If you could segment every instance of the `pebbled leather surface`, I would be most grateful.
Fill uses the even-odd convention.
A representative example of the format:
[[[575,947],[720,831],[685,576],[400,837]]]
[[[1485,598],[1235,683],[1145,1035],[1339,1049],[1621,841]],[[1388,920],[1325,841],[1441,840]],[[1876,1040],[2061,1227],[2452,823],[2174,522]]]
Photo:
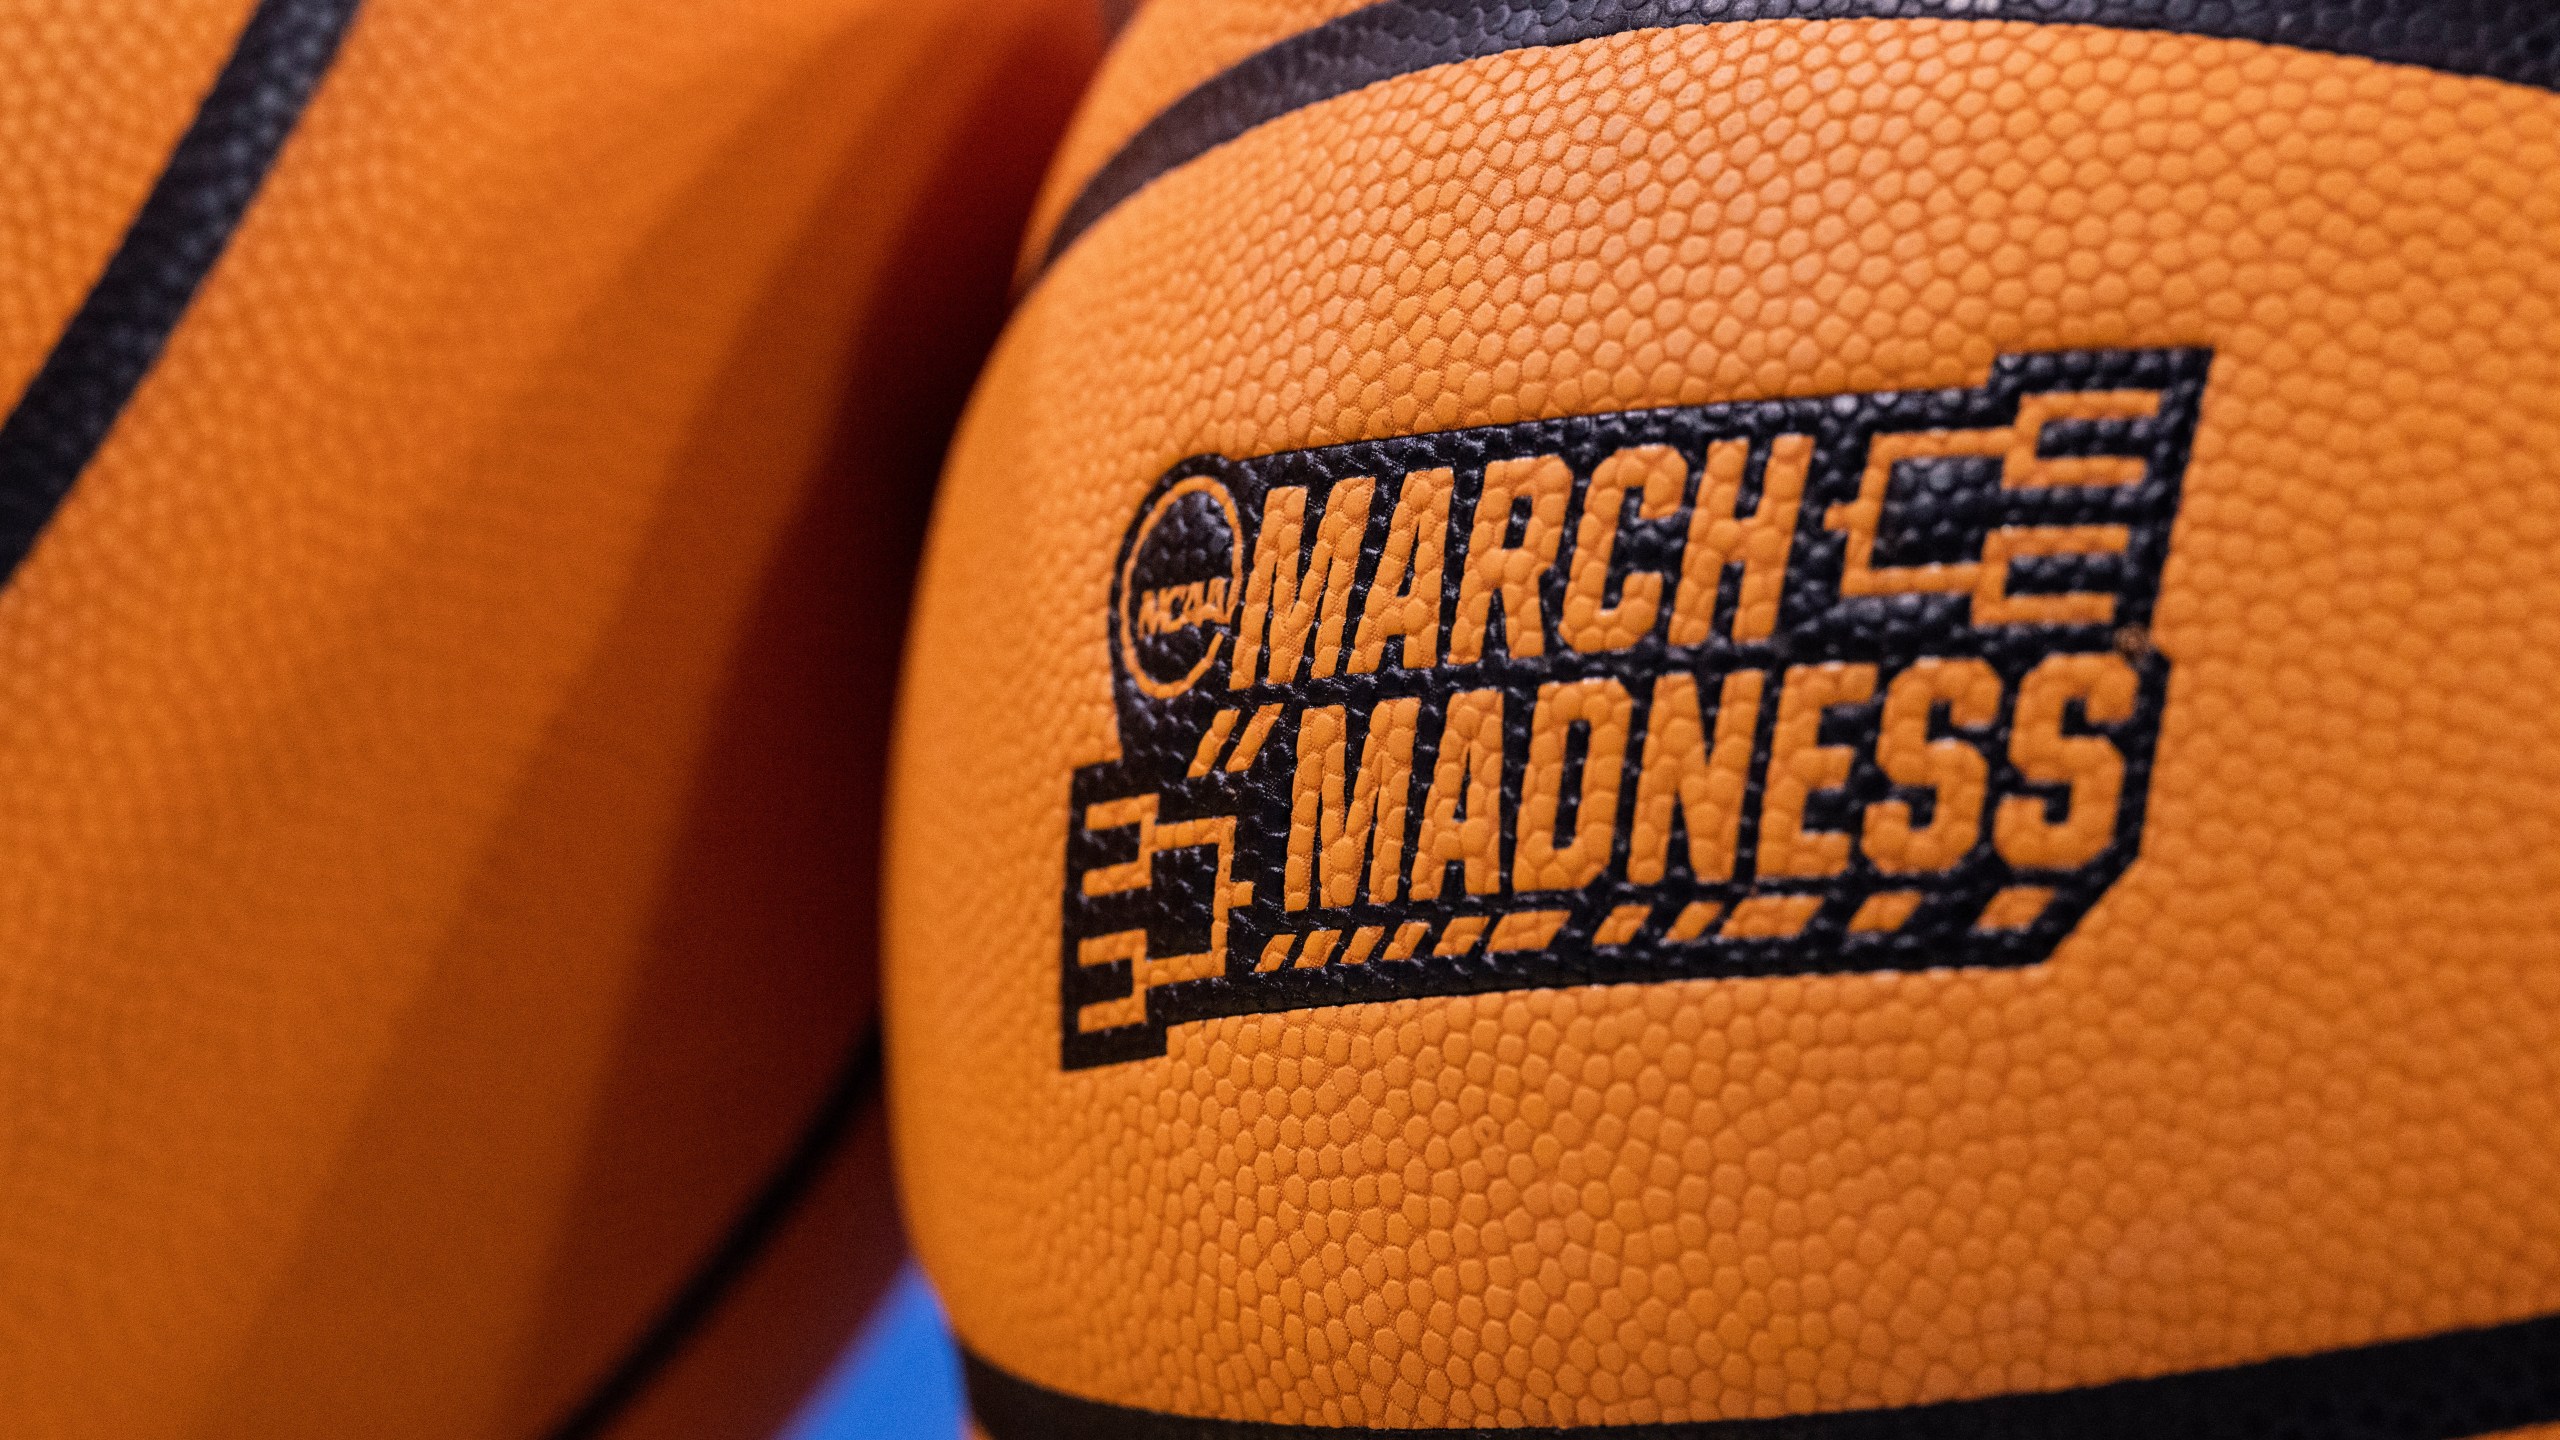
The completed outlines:
[[[1011,248],[1043,156],[1098,41],[1078,9],[751,0],[708,25],[695,4],[368,3],[229,246],[0,607],[0,1286],[0,1429],[40,1436],[541,1436],[611,1369],[789,1150],[872,1012],[873,821],[908,559],[943,432],[1000,313]],[[244,7],[206,3],[127,17],[11,7],[0,20],[28,86],[0,97],[10,174],[71,192],[57,209],[10,206],[6,229],[44,260],[8,274],[10,347],[75,306],[238,30]],[[806,1285],[756,1283],[615,1434],[770,1434],[894,1259],[877,1159],[787,1240]]]
[[[79,5],[25,0],[0,10],[0,133],[6,133],[19,194],[0,214],[0,394],[15,400],[106,263],[232,46],[251,7],[250,0],[145,7],[112,24],[84,23]]]
[[[1536,1430],[1546,1440],[1981,1440],[2148,1440],[2168,1434],[2200,1440],[2260,1440],[2271,1435],[2377,1440],[2495,1435],[2546,1440],[2560,1425],[2515,1426],[2516,1419],[2560,1412],[2560,1316],[2486,1332],[2468,1331],[2229,1368],[1928,1405],[1770,1419]],[[1205,1421],[1098,1404],[1043,1390],[969,1361],[968,1378],[972,1411],[997,1436],[1044,1436],[1056,1440],[1367,1440],[1416,1432]],[[1493,1440],[1517,1432],[1482,1428],[1438,1433],[1459,1440]]]
[[[2252,43],[2072,26],[1866,20],[1658,29],[1420,70],[1274,119],[1151,183],[1071,248],[1015,315],[953,457],[929,555],[897,769],[888,986],[901,1158],[918,1243],[965,1339],[994,1365],[1061,1392],[1157,1412],[1322,1426],[1625,1425],[1900,1406],[2164,1374],[2520,1320],[2560,1310],[2560,1161],[2540,1138],[2560,1115],[2555,617],[2546,558],[2560,520],[2547,469],[2560,444],[2560,100],[2524,86]],[[1073,773],[1118,757],[1108,615],[1120,540],[1148,488],[1177,463],[1626,409],[1979,385],[2004,353],[2175,345],[2215,353],[2151,638],[2174,666],[2140,858],[2047,963],[2026,970],[1700,980],[1356,1003],[1175,1025],[1165,1056],[1070,1071],[1060,1067],[1061,886]]]
[[[2560,21],[2530,0],[2331,0],[2303,7],[2237,0],[2182,5],[2151,0],[2027,0],[1998,7],[1943,0],[1589,0],[1561,5],[1521,5],[1499,0],[1240,0],[1226,4],[1160,5],[1143,9],[1113,46],[1112,82],[1089,95],[1043,190],[1024,263],[1034,269],[1138,183],[1274,114],[1396,74],[1509,49],[1665,25],[1799,18],[1945,18],[2103,24],[2290,43],[2550,86],[2560,42]]]
[[[1075,122],[1060,140],[1034,209],[1022,256],[1027,278],[1045,264],[1056,221],[1096,171],[1136,133],[1192,88],[1265,48],[1331,18],[1363,7],[1372,0],[1228,0],[1224,3],[1141,4],[1110,43],[1110,83],[1091,87],[1079,103]]]
[[[1969,0],[1582,0],[1566,5],[1513,3],[1509,0],[1389,0],[1360,8],[1253,55],[1167,105],[1102,165],[1060,215],[1050,237],[1050,259],[1115,205],[1156,176],[1277,115],[1411,71],[1532,46],[1555,45],[1668,25],[1872,18],[2082,24],[2264,42],[2494,78],[2545,89],[2560,87],[2560,18],[2533,0],[2331,0],[2303,6],[2252,0],[2016,0],[1984,7]]]
[[[0,425],[0,584],[22,563],[159,354],[231,237],[335,55],[355,12],[355,0],[260,0],[114,252]]]

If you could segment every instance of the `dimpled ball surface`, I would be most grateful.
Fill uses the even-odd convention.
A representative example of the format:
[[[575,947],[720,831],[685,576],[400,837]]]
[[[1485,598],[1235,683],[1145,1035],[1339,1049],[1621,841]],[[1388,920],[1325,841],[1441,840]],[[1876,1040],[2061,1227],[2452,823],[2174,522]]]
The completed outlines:
[[[0,1432],[56,1440],[770,1437],[894,1271],[899,1247],[876,1104],[836,1128],[848,1152],[764,1238],[777,1258],[700,1287],[661,1347],[633,1355],[810,1129],[877,1011],[873,854],[899,617],[936,457],[1002,310],[1015,235],[1098,36],[1093,16],[1039,3],[641,0],[173,0],[131,7],[0,0],[0,851]],[[13,547],[67,486],[22,565]]]
[[[903,1169],[918,1244],[963,1340],[994,1365],[1052,1388],[1153,1411],[1334,1426],[1525,1426],[1691,1420],[1914,1404],[2213,1367],[2548,1314],[2560,1299],[2560,576],[2560,184],[2560,96],[2505,82],[2228,39],[1973,20],[1840,20],[1661,28],[1438,65],[1296,109],[1163,174],[1079,237],[1033,282],[972,405],[931,536],[895,782],[889,999]],[[1703,979],[1398,1000],[1177,1024],[1161,1057],[1072,1071],[1060,1065],[1060,898],[1073,772],[1119,754],[1107,619],[1123,528],[1173,463],[1646,407],[1980,384],[2002,354],[2177,345],[2214,352],[2150,640],[2174,664],[2138,859],[2048,961],[2020,969]],[[1125,137],[1192,83],[1347,6],[1213,3],[1150,10],[1123,43],[1046,193],[1050,219]]]

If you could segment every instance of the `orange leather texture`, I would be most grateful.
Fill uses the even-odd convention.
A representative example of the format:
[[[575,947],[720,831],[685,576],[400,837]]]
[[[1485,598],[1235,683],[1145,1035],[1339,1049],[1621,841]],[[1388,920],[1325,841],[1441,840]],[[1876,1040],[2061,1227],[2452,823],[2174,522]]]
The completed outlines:
[[[116,246],[239,32],[252,0],[155,5],[107,25],[64,5],[24,0],[0,8],[0,134],[6,134],[13,199],[0,215],[0,394],[16,396],[37,368]]]
[[[1222,0],[1218,3],[1141,3],[1111,43],[1109,83],[1094,86],[1082,99],[1074,125],[1061,140],[1025,239],[1027,265],[1044,255],[1058,218],[1096,169],[1156,114],[1195,85],[1255,52],[1312,25],[1356,9],[1369,0]]]
[[[1077,5],[754,0],[733,4],[369,0],[232,243],[33,556],[0,595],[0,842],[13,858],[0,884],[0,1412],[10,1433],[58,1437],[541,1435],[631,1345],[791,1147],[873,1013],[877,792],[908,568],[945,429],[1002,311],[1013,250],[1047,151],[1098,46],[1096,18]],[[246,6],[225,0],[128,17],[5,7],[13,239],[0,356],[21,381],[104,257],[238,30]],[[854,1170],[834,1229],[791,1241],[843,1294],[748,1283],[728,1330],[797,1330],[804,1339],[734,1366],[690,1435],[753,1434],[808,1381],[897,1246],[877,1162]]]
[[[1071,1394],[1181,1414],[1373,1427],[1632,1423],[1899,1405],[2210,1367],[2549,1313],[2560,1300],[2560,743],[2560,598],[2548,557],[2559,534],[2560,97],[2497,82],[2230,40],[1973,21],[1838,21],[1675,27],[1438,66],[1305,107],[1192,159],[1105,216],[1028,293],[971,404],[930,537],[893,782],[888,1000],[900,1161],[914,1237],[964,1339],[998,1367]],[[1123,529],[1168,465],[1474,425],[1660,406],[1980,384],[2002,354],[2173,345],[2215,352],[2150,641],[2175,664],[2138,860],[2049,961],[2030,967],[1564,988],[1353,1005],[1177,1024],[1164,1057],[1061,1070],[1060,893],[1073,773],[1117,754],[1107,616]],[[1100,81],[1156,102],[1180,88],[1136,59]],[[1264,9],[1207,4],[1171,26],[1252,28]],[[1100,98],[1084,123],[1117,130],[1128,107]]]

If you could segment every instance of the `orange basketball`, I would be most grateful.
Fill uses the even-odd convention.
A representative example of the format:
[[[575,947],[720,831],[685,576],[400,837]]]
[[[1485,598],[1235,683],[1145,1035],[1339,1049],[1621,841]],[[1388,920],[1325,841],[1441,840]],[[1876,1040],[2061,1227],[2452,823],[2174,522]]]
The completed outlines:
[[[2560,12],[2521,0],[1382,0],[1202,0],[1144,10],[1105,65],[1044,192],[1017,307],[957,439],[929,539],[893,779],[887,1008],[906,1213],[968,1352],[973,1406],[986,1436],[1301,1437],[1440,1431],[1663,1437],[2454,1437],[2560,1420]]]
[[[1019,226],[1099,36],[1075,7],[945,0],[168,0],[143,7],[0,3],[0,257],[0,571],[0,1432],[23,1437],[767,1437],[841,1345],[897,1255],[877,1100],[874,864],[893,660],[932,467],[1004,304]]]

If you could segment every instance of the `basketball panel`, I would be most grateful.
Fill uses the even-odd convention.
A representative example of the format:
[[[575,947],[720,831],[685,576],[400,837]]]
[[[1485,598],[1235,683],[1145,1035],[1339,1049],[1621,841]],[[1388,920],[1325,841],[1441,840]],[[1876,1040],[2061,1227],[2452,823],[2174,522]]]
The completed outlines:
[[[2546,1316],[2560,1300],[2552,1180],[2531,1132],[2553,1101],[2548,727],[2545,456],[2553,450],[2555,101],[2530,85],[2250,41],[2056,23],[1847,20],[1678,26],[1465,58],[1306,103],[1160,173],[1072,240],[1017,313],[947,472],[919,615],[893,824],[890,999],[910,1213],[961,1334],[990,1363],[1043,1386],[1151,1412],[1325,1427],[1619,1425],[1901,1406],[2205,1370]],[[1451,960],[1424,983],[1478,992],[1354,1002],[1392,982],[1346,972],[1358,918],[1297,921],[1276,981],[1261,950],[1192,962],[1066,926],[1118,886],[1213,895],[1206,869],[1148,882],[1135,800],[1095,776],[1155,773],[1195,794],[1228,751],[1120,688],[1131,527],[1176,475],[1265,463],[1307,478],[1300,556],[1320,554],[1318,491],[1376,480],[1362,573],[1428,435],[1453,466],[1587,418],[1679,410],[1710,429],[1743,415],[1991,404],[2019,366],[2134,365],[2203,366],[2153,610],[2126,650],[2163,677],[2137,853],[2048,954],[2014,965],[1531,986]],[[1267,691],[1282,718],[1236,794],[1268,836],[1253,902],[1278,911],[1305,713],[1363,690]]]

